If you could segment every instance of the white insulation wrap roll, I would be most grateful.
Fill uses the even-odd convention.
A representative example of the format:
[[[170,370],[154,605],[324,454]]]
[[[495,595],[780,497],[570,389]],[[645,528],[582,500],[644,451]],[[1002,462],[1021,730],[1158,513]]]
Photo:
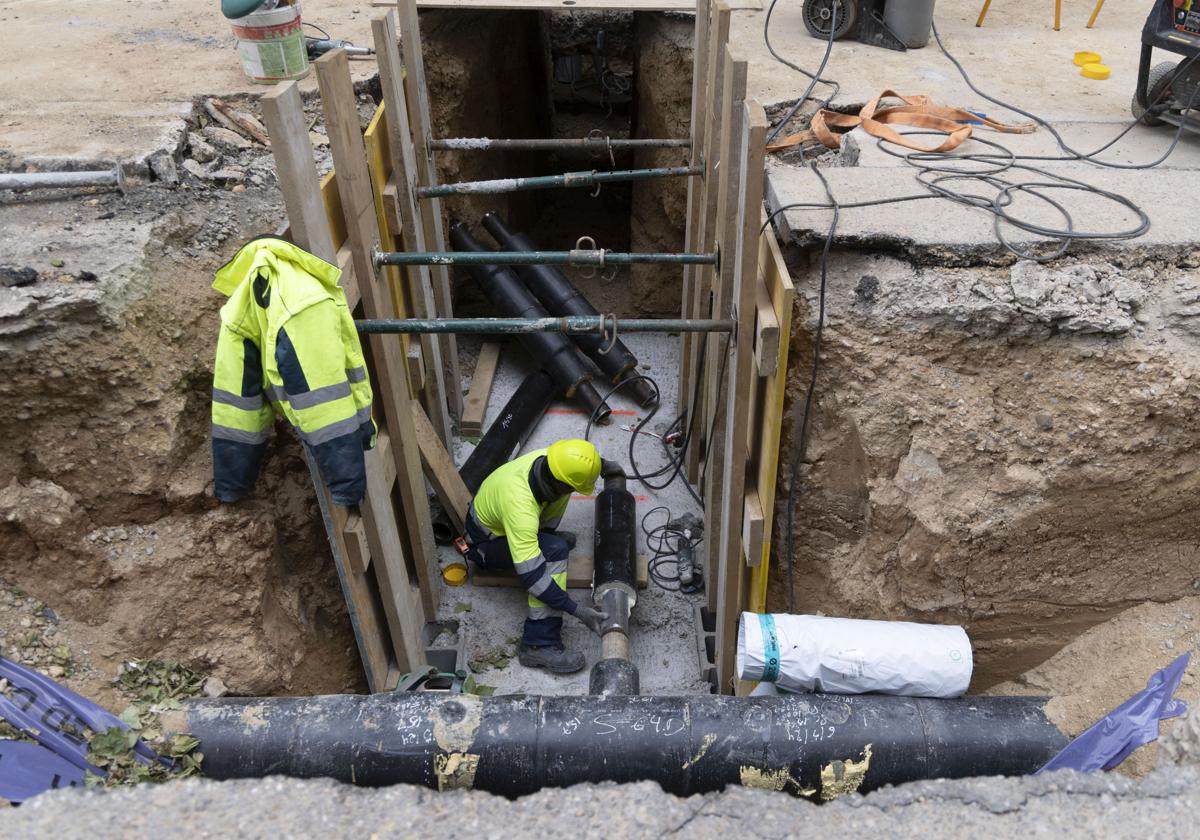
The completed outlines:
[[[873,693],[939,698],[959,697],[967,691],[974,666],[969,638],[961,626],[909,623],[784,614],[772,615],[745,612],[740,617],[736,667],[742,680],[774,683],[788,691],[850,694]]]

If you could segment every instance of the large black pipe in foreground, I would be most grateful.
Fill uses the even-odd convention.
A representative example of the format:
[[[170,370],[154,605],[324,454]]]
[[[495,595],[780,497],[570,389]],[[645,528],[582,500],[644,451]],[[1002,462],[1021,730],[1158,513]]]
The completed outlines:
[[[521,333],[519,338],[530,354],[554,379],[565,397],[577,399],[596,422],[606,422],[612,411],[591,383],[591,376],[570,340],[564,335],[552,333]],[[495,308],[503,317],[542,318],[547,314],[525,286],[511,270],[502,266],[481,265],[468,267],[468,271]],[[458,251],[479,252],[488,250],[473,237],[462,222],[451,225],[449,234],[451,245]]]
[[[473,496],[488,475],[508,460],[512,453],[531,433],[555,397],[556,386],[551,376],[541,369],[527,376],[506,403],[497,417],[480,439],[474,450],[460,469],[459,474],[468,490]],[[440,506],[433,517],[433,531],[435,539],[439,544],[448,544],[456,537],[449,517]]]
[[[600,314],[587,299],[558,268],[548,265],[529,265],[516,268],[520,278],[552,316],[595,316]],[[616,340],[610,348],[608,339],[591,335],[575,335],[572,339],[614,385],[629,375],[636,375],[637,359],[622,341]],[[510,231],[497,214],[489,212],[482,218],[482,224],[503,250],[516,251],[538,251],[537,247],[526,235]],[[654,402],[658,392],[646,381],[639,379],[629,385],[637,402],[644,406]]]
[[[928,778],[1026,774],[1035,771],[1065,745],[1068,739],[1044,716],[1045,697],[976,697],[946,700],[877,695],[795,695],[768,697],[690,696],[487,697],[405,692],[296,698],[228,698],[187,700],[182,711],[163,714],[165,734],[189,732],[200,740],[205,775],[217,779],[267,776],[326,777],[368,786],[408,783],[443,789],[471,788],[508,796],[588,782],[652,780],[678,796],[708,792],[739,784],[825,798],[841,793]]]

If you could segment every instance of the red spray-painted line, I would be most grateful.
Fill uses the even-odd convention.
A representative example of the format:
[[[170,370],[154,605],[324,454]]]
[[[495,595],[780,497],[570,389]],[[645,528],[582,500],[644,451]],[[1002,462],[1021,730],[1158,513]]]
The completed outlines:
[[[550,408],[545,411],[546,414],[580,415],[584,415],[587,413],[581,409],[559,408]],[[638,416],[638,412],[633,410],[628,410],[615,409],[610,412],[615,416]]]

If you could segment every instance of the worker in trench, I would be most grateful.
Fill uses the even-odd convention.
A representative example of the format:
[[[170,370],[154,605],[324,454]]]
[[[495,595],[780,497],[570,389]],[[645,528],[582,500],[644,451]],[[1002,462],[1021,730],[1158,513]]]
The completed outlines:
[[[563,612],[569,613],[597,634],[607,616],[593,607],[577,603],[566,591],[568,556],[575,543],[575,534],[556,531],[573,492],[591,496],[598,475],[620,470],[619,465],[602,459],[593,443],[581,440],[560,440],[546,449],[534,450],[499,467],[484,479],[467,511],[464,543],[460,547],[471,562],[488,571],[515,570],[527,593],[527,610],[518,659],[522,665],[561,674],[577,673],[586,665],[583,653],[566,649],[562,641]]]

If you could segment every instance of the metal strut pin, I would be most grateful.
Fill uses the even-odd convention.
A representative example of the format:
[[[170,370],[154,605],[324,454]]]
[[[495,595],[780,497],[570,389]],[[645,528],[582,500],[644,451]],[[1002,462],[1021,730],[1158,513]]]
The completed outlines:
[[[608,344],[596,352],[602,355],[607,355],[616,345],[618,338],[618,332],[619,324],[615,313],[610,313],[606,315],[601,315],[600,326],[600,336],[602,341],[608,339]],[[612,329],[610,338],[605,325],[608,319],[611,319]]]

